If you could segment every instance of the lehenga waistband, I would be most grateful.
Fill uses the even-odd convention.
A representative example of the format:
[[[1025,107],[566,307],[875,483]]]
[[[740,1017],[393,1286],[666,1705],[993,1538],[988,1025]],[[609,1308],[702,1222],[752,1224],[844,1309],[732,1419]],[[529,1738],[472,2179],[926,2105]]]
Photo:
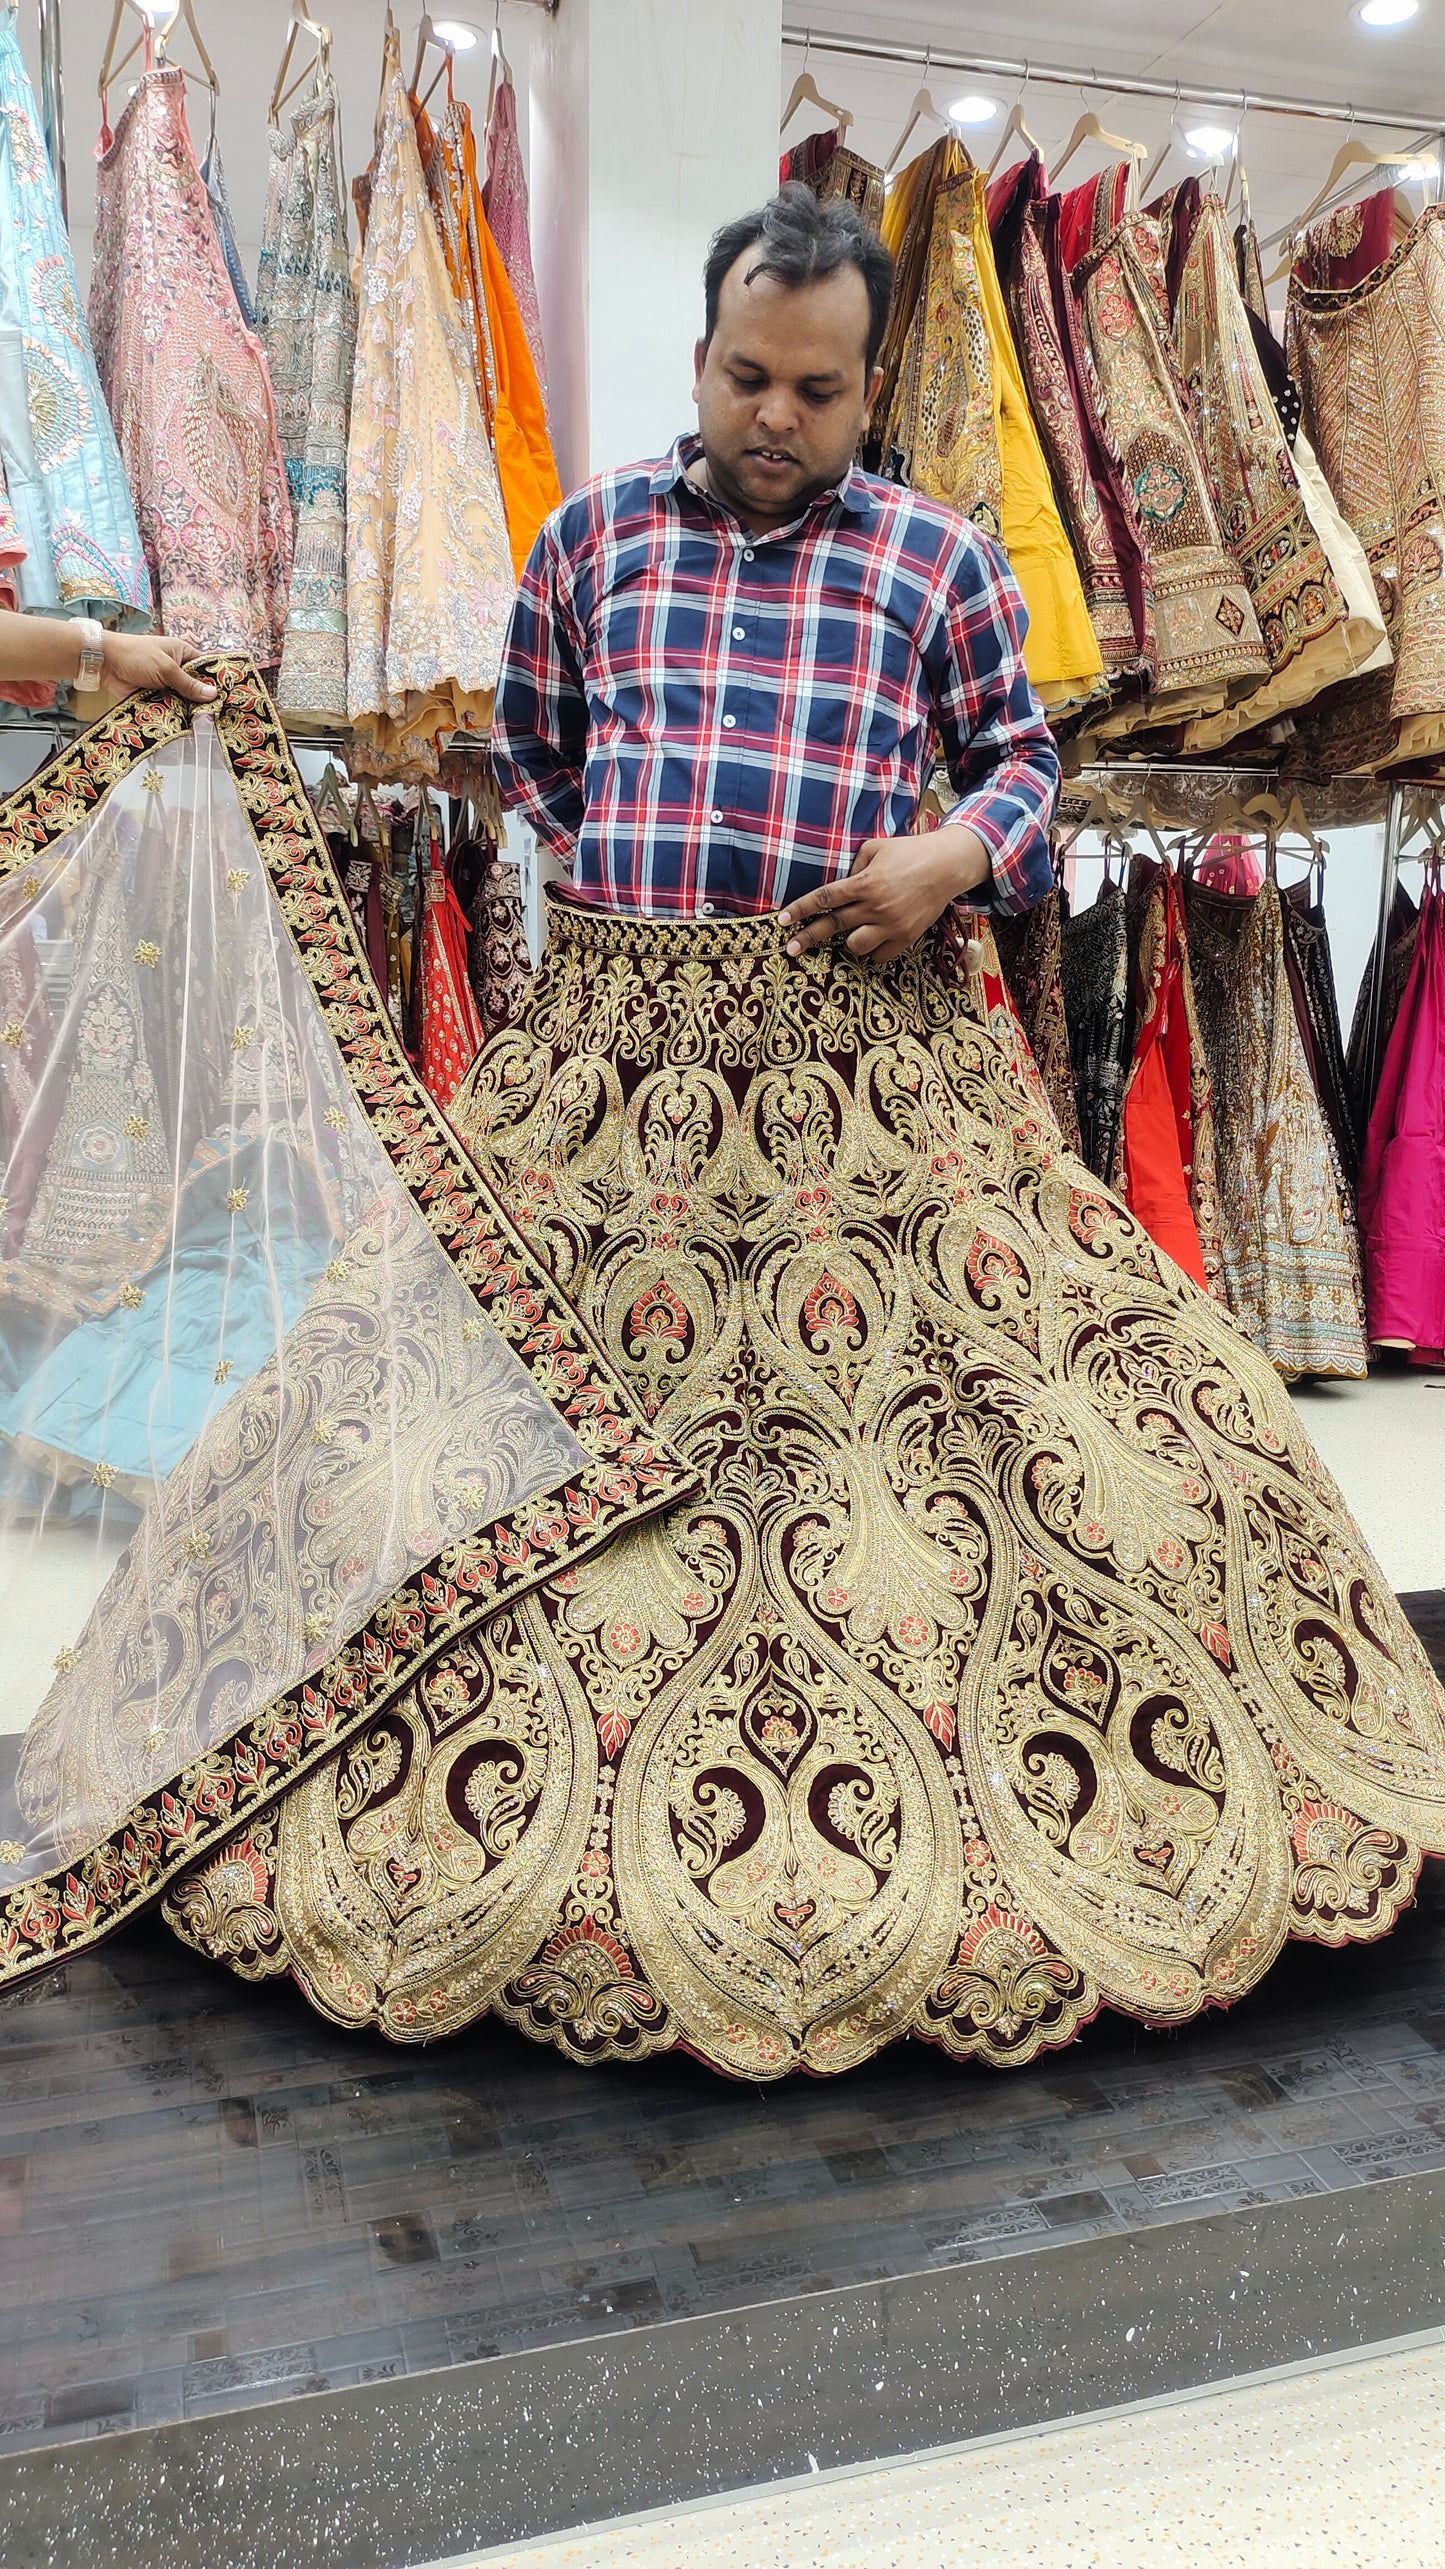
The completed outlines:
[[[549,943],[598,956],[623,956],[640,963],[663,963],[684,959],[706,962],[772,956],[784,950],[787,936],[777,912],[706,917],[623,913],[580,901],[549,888],[546,894]]]

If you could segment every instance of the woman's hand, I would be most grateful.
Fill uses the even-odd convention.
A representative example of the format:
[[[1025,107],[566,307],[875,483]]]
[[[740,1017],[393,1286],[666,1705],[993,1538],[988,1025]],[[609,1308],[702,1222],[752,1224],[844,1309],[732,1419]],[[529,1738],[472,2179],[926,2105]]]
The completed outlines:
[[[798,956],[842,934],[851,953],[887,963],[905,952],[933,925],[952,901],[989,884],[992,862],[985,842],[969,827],[957,823],[906,838],[865,840],[849,876],[792,901],[780,914],[781,925],[801,932],[788,940],[787,953]]]
[[[103,651],[106,683],[122,695],[142,688],[166,686],[193,702],[204,703],[215,699],[216,687],[186,668],[185,661],[198,655],[196,646],[185,640],[167,638],[160,634],[105,633]]]

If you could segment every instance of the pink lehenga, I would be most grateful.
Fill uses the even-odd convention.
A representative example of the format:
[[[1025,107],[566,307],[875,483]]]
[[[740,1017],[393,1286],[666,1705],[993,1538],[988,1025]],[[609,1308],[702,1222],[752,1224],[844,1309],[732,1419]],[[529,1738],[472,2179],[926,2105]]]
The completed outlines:
[[[182,71],[162,64],[146,70],[112,131],[103,126],[97,177],[95,252],[89,310],[97,360],[136,505],[160,618],[166,631],[208,650],[245,653],[269,668],[282,658],[292,560],[292,517],[265,355],[242,315],[215,231],[187,123]]]

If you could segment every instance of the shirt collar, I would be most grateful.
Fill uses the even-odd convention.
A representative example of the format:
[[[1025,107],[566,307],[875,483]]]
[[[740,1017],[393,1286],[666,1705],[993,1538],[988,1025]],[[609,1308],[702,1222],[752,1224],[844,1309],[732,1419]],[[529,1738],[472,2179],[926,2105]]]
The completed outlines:
[[[805,515],[834,503],[846,514],[865,522],[872,516],[875,504],[868,487],[868,477],[851,461],[833,490],[820,493]],[[678,437],[667,456],[661,459],[651,476],[651,489],[657,496],[665,496],[687,479],[688,470],[702,455],[702,441],[695,431]]]

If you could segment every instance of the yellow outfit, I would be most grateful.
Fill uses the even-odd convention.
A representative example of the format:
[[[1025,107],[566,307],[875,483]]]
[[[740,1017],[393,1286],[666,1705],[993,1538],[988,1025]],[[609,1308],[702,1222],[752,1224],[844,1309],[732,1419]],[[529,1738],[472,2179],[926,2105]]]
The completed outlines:
[[[988,231],[983,179],[960,146],[949,140],[919,158],[889,193],[882,234],[899,264],[898,312],[884,357],[885,443],[898,442],[913,486],[944,500],[1000,538],[1030,613],[1024,656],[1028,673],[1046,709],[1058,713],[1076,709],[1105,688],[1104,669],[1073,552],[1063,526],[1009,325]]]

